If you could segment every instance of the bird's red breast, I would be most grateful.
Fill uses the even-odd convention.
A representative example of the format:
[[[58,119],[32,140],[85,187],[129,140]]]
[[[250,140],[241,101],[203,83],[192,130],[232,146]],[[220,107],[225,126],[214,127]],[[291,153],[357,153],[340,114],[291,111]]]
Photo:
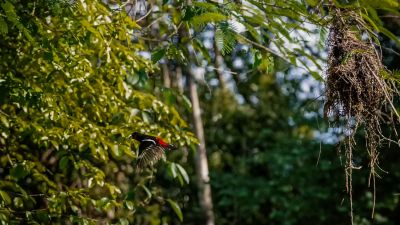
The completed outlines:
[[[156,140],[158,144],[164,148],[168,148],[169,146],[169,144],[165,141],[162,139],[158,137],[157,136]]]

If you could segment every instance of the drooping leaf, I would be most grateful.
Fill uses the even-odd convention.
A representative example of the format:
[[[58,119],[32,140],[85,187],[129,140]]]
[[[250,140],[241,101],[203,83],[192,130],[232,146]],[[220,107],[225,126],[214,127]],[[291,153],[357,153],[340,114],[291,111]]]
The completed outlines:
[[[185,169],[180,165],[178,164],[176,164],[176,168],[177,167],[180,174],[184,179],[187,184],[189,184],[190,180],[189,181],[189,176]]]
[[[2,190],[0,190],[0,195],[3,201],[6,205],[10,205],[11,203],[11,199],[7,192],[6,192]]]
[[[183,215],[181,210],[178,204],[174,201],[170,199],[167,199],[167,201],[170,205],[173,210],[178,217],[180,221],[183,221]]]
[[[1,17],[0,18],[0,34],[5,35],[8,33],[8,26],[5,20]]]

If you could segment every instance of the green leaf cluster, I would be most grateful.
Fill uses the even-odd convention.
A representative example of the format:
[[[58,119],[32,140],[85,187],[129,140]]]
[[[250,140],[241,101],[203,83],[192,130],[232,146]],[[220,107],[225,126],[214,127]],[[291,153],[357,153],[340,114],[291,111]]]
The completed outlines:
[[[83,224],[94,224],[110,222],[129,223],[137,222],[142,224],[157,217],[148,218],[143,211],[150,211],[156,215],[162,214],[165,201],[154,202],[152,198],[167,199],[180,218],[177,204],[170,203],[176,195],[167,194],[156,185],[146,187],[152,178],[139,174],[135,170],[136,146],[128,136],[134,131],[158,135],[180,146],[196,144],[195,136],[188,131],[188,126],[174,108],[164,103],[142,87],[141,81],[158,69],[138,53],[145,48],[141,43],[132,42],[132,34],[141,27],[123,11],[115,11],[101,1],[92,0],[76,1],[72,5],[61,1],[48,5],[49,1],[37,1],[27,4],[17,0],[2,0],[0,12],[0,90],[0,169],[0,220],[7,224],[36,223],[40,224],[69,222]],[[189,178],[182,166],[177,166],[180,176],[187,183]],[[150,195],[144,193],[137,187],[143,187]]]

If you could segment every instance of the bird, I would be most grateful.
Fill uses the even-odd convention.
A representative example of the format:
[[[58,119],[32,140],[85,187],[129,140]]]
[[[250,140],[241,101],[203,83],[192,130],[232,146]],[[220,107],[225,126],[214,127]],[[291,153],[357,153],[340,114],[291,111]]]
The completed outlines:
[[[148,165],[154,165],[157,161],[161,159],[165,150],[173,150],[177,149],[176,146],[168,143],[162,139],[158,137],[148,135],[137,132],[133,132],[130,136],[131,138],[140,142],[139,147],[139,155],[137,159],[137,168],[140,170],[147,166]]]

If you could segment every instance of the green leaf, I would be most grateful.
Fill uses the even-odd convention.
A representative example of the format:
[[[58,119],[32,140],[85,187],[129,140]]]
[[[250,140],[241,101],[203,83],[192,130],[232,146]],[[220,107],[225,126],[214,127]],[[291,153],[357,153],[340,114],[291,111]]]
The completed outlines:
[[[177,167],[179,172],[184,179],[187,184],[189,184],[189,177],[186,171],[181,165],[177,164],[176,163],[176,167]]]
[[[99,32],[86,20],[82,20],[80,21],[83,26],[86,27],[87,30],[96,35],[100,36]]]
[[[394,41],[397,45],[398,46],[400,46],[400,39],[395,35],[387,29],[383,27],[380,27],[379,31]]]
[[[319,1],[317,0],[306,0],[307,4],[311,6],[312,7],[316,6],[317,5]]]
[[[122,157],[124,152],[122,148],[119,147],[119,146],[115,144],[116,145],[110,145],[111,152],[114,157],[118,158]]]
[[[162,91],[162,93],[164,97],[164,101],[168,106],[172,106],[176,105],[176,93],[173,89],[164,87]]]
[[[165,56],[166,52],[166,49],[168,48],[162,48],[164,49],[160,49],[155,51],[151,54],[151,59],[153,63],[156,63],[157,62]]]
[[[169,166],[169,171],[173,178],[176,178],[177,176],[176,168],[177,168],[175,163],[170,163]]]
[[[11,199],[9,195],[5,191],[1,190],[0,191],[0,195],[5,203],[7,205],[11,204]]]
[[[323,81],[323,79],[321,75],[317,72],[313,71],[310,71],[310,75],[315,79],[318,81]]]
[[[243,24],[245,27],[247,31],[248,31],[252,38],[258,42],[261,42],[261,37],[257,30],[251,25],[247,23],[243,23]]]
[[[7,128],[10,126],[8,118],[2,115],[0,115],[0,119],[4,126]]]
[[[141,113],[142,118],[145,123],[150,123],[152,121],[151,114],[149,112],[143,111]]]
[[[178,217],[181,222],[183,221],[183,215],[181,210],[178,204],[174,201],[170,199],[167,199],[168,202],[175,213]]]
[[[0,34],[5,35],[8,33],[8,26],[5,20],[1,17],[0,18]]]
[[[119,220],[119,224],[122,225],[129,225],[129,220],[125,218],[120,218]]]
[[[152,194],[150,190],[144,185],[140,185],[141,188],[142,186],[142,189],[146,192],[148,200],[149,199],[152,197]]]
[[[51,61],[49,62],[53,61],[53,56],[52,52],[44,52],[43,54],[43,58],[46,60]]]
[[[112,197],[115,198],[120,194],[121,194],[121,191],[117,186],[109,184],[106,184],[106,186],[107,186]]]
[[[366,20],[368,23],[369,21],[369,23],[375,31],[379,31],[379,27],[378,26],[369,16],[365,14],[361,14],[364,20]]]
[[[193,43],[193,47],[198,51],[200,51],[204,58],[209,62],[211,62],[211,55],[210,57],[209,51],[204,45],[201,41],[196,38],[194,38],[192,42]]]
[[[10,175],[15,178],[17,179],[21,179],[25,177],[29,174],[29,171],[26,170],[25,166],[21,164],[18,164],[12,168],[10,172]]]
[[[125,201],[124,203],[125,207],[129,210],[134,210],[134,203],[131,201]]]
[[[66,169],[68,165],[69,160],[67,156],[64,156],[64,158],[63,156],[59,162],[59,168],[62,170]]]
[[[251,51],[255,53],[253,53],[254,60],[252,68],[254,69],[256,68],[261,64],[262,60],[262,53],[261,55],[260,51],[256,50]]]
[[[87,184],[89,188],[92,188],[94,185],[94,181],[93,183],[94,178],[92,177],[91,176],[88,180],[88,184]]]
[[[378,1],[374,0],[363,0],[364,4],[368,4],[370,6],[374,8],[383,9],[392,9],[400,7],[398,1],[390,0],[382,0]]]
[[[221,51],[221,54],[224,55],[229,54],[234,48],[237,40],[236,37],[236,33],[237,33],[234,29],[228,22],[224,21],[217,24],[214,36],[214,37],[216,44]]]
[[[18,208],[23,208],[24,203],[23,205],[23,199],[20,197],[15,197],[13,200],[14,206]]]
[[[138,83],[139,79],[140,79],[138,75],[134,74],[128,74],[126,78],[126,80],[129,84],[134,85]]]
[[[212,22],[215,23],[223,21],[227,19],[228,18],[224,15],[220,13],[214,12],[208,12],[192,17],[191,20],[190,20],[194,27],[198,27],[203,26],[207,24]]]
[[[124,20],[124,22],[128,24],[129,25],[128,27],[132,29],[137,29],[141,28],[133,19],[128,16],[126,16]]]
[[[191,100],[183,94],[182,93],[182,98],[186,109],[190,111],[192,110],[192,107]]]
[[[327,38],[328,33],[328,29],[327,29],[323,27],[322,26],[319,30],[319,43],[320,47],[326,46],[325,45]]]

